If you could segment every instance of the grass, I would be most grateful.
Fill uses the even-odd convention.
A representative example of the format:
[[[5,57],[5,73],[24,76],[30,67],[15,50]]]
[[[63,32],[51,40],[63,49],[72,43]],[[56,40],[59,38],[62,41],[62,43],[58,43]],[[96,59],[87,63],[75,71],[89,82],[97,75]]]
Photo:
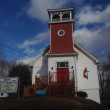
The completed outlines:
[[[24,98],[20,98],[19,101],[16,99],[0,99],[0,110],[106,110],[108,109],[103,106],[97,103],[90,100],[84,99],[79,97],[67,96],[46,96],[44,97],[36,97]]]

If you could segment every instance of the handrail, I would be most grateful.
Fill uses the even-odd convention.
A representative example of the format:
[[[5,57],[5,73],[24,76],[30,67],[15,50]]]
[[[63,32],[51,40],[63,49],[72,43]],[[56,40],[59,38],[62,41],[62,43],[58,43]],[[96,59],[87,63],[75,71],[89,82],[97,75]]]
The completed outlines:
[[[57,82],[57,74],[60,73],[62,74],[67,73],[67,72],[51,72],[50,75],[51,79],[50,77],[51,82]],[[68,72],[69,73],[68,76],[69,74],[68,78],[69,76],[69,83],[70,81],[74,82],[75,81],[74,78],[74,71],[72,72]]]
[[[57,74],[59,73],[63,74],[68,72],[66,72],[49,72],[48,75],[42,76],[40,76],[40,79],[42,83],[47,83],[54,82],[58,82],[57,79]],[[68,75],[69,81],[67,82],[75,82],[75,81],[74,77],[75,79],[74,74],[74,69],[73,72],[69,72],[68,73],[69,77]]]

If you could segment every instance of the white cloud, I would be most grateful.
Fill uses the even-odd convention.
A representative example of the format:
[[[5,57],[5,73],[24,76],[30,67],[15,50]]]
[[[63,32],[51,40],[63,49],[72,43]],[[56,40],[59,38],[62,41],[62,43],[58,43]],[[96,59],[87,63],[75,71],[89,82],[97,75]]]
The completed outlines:
[[[26,47],[24,53],[28,53],[31,54],[35,52],[35,49],[27,48]]]
[[[35,52],[35,49],[31,49],[31,46],[33,46],[41,43],[48,38],[49,38],[49,31],[45,31],[47,32],[43,32],[36,35],[32,38],[28,40],[25,40],[22,44],[18,44],[18,48],[22,48],[25,49],[24,53],[33,54],[31,53]]]
[[[22,59],[17,61],[17,63],[22,63],[23,62],[25,64],[29,64],[36,58],[34,57],[26,57]]]
[[[82,45],[86,48],[89,49],[102,48],[108,50],[109,50],[110,44],[110,25],[105,25],[105,26],[96,30],[90,30],[86,28],[82,28],[75,31],[74,34],[75,39],[78,43]]]
[[[74,35],[74,39],[80,44],[87,48],[92,45],[92,43],[95,38],[93,37],[95,37],[97,32],[94,31],[94,32],[90,30],[89,30],[86,28],[80,28],[82,29],[75,30]]]
[[[110,14],[110,5],[109,5],[103,10],[100,9],[101,7],[101,5],[99,9],[99,7],[99,6],[95,8],[94,6],[94,8],[89,6],[87,6],[81,9],[82,10],[78,12],[76,16],[77,21],[78,19],[77,23],[80,25],[86,25],[90,23],[92,24],[95,23],[106,23],[110,22],[110,18],[109,20]]]
[[[93,8],[93,7],[88,6],[81,8],[82,9],[78,12],[77,12],[76,16],[75,20],[76,18],[76,26],[77,26],[75,31],[74,32],[74,37],[75,41],[76,41],[86,49],[93,54],[97,56],[98,56],[98,57],[102,62],[106,60],[106,57],[105,57],[108,52],[110,52],[110,22],[110,5],[109,5],[105,7],[105,9],[102,8],[102,6],[97,6]],[[88,24],[92,24],[92,25],[88,25]],[[101,26],[98,24],[102,24]],[[89,26],[89,28],[87,27]]]
[[[29,8],[27,12],[30,17],[36,18],[42,21],[47,22],[48,20],[48,16],[47,9],[53,9],[57,8],[55,9],[59,8],[63,8],[61,7],[69,1],[66,0],[31,0],[30,8]]]

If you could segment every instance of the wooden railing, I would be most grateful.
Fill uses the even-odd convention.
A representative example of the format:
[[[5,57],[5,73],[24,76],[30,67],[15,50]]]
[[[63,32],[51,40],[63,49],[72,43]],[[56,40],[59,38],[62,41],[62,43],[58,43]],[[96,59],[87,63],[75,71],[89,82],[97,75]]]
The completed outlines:
[[[58,82],[57,81],[57,74],[56,72],[52,73],[49,72],[48,76],[42,76],[39,78],[36,77],[35,80],[35,84],[33,85],[29,85],[31,86],[24,87],[24,96],[35,96],[36,92],[36,90],[45,90],[47,91],[47,95],[75,95],[75,87],[74,74],[74,70],[73,72],[69,72],[69,81],[67,82],[62,82],[64,83]]]
[[[49,82],[58,82],[57,79],[57,72],[49,72],[48,76],[49,80]],[[74,82],[75,81],[74,77],[75,79],[74,74],[74,70],[73,72],[69,72],[68,75],[69,75],[68,78],[69,76],[68,82]],[[63,71],[62,74],[64,73]],[[60,71],[60,73],[61,73],[61,72]]]

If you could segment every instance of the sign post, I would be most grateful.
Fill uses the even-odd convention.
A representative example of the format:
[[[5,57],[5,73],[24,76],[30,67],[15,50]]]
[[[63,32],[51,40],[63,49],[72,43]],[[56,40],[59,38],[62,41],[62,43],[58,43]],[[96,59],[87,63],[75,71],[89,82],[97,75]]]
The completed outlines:
[[[20,77],[18,77],[18,100],[19,102],[20,94]]]

